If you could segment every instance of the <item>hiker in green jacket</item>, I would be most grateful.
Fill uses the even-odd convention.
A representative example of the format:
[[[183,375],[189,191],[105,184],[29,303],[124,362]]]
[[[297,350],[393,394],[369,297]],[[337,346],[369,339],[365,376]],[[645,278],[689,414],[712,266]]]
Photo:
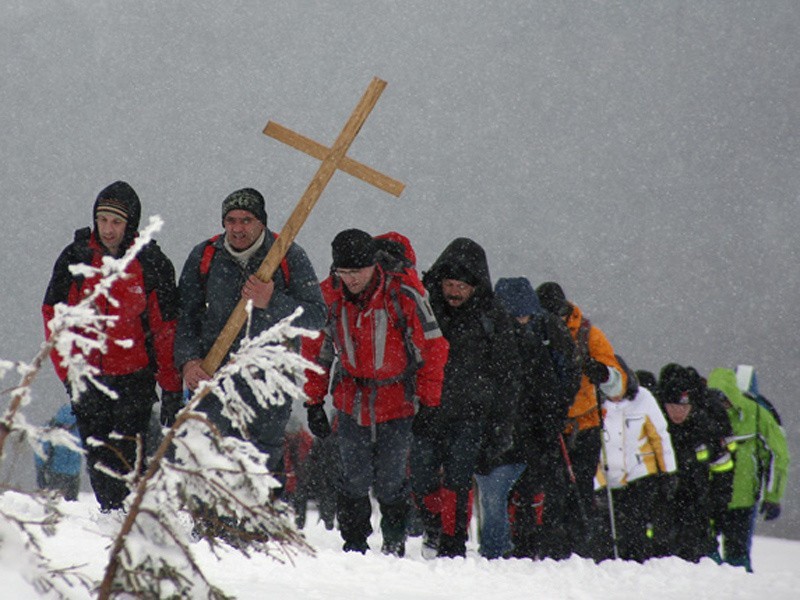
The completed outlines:
[[[768,410],[741,392],[738,386],[735,372],[731,369],[717,368],[708,375],[708,388],[722,391],[735,437],[735,465],[733,493],[727,508],[716,520],[716,530],[722,537],[722,561],[735,566],[744,566],[748,572],[752,572],[750,553],[757,511],[764,515],[765,520],[774,520],[780,515],[780,502],[786,488],[789,458],[786,436],[779,424]]]

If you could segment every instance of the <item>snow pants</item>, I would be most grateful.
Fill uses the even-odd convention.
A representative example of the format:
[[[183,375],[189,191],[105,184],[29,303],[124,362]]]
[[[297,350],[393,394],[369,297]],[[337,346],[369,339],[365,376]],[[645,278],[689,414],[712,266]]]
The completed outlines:
[[[412,446],[411,457],[411,468],[412,488],[425,529],[438,529],[440,533],[439,556],[464,556],[466,551],[465,546],[470,517],[470,505],[473,475],[476,467],[484,424],[483,420],[466,420],[447,423],[443,428],[442,435],[435,439],[415,438]]]
[[[743,566],[748,572],[752,572],[751,557],[752,538],[754,533],[757,511],[755,506],[750,508],[730,509],[725,511],[719,516],[716,525],[717,533],[722,536],[721,555],[723,562],[735,566]]]

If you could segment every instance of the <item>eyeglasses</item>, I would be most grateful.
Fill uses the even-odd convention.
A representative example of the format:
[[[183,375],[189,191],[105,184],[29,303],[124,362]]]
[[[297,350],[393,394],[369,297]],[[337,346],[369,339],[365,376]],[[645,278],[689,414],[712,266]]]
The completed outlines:
[[[335,269],[334,272],[339,278],[350,278],[357,277],[364,274],[370,267],[362,267],[364,268],[352,269]]]

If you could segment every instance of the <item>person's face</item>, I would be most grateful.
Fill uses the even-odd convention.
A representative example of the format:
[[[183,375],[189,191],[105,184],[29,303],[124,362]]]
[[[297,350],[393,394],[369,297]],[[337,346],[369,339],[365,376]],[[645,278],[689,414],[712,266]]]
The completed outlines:
[[[525,315],[523,316],[519,316],[515,317],[517,322],[522,325],[525,325],[529,323],[531,319],[531,315]]]
[[[674,424],[682,424],[688,417],[692,408],[691,404],[684,404],[666,403],[664,406],[668,417]]]
[[[115,214],[104,212],[98,212],[96,218],[97,231],[102,244],[112,255],[116,256],[119,252],[120,248],[126,229],[127,221],[123,218]]]
[[[226,239],[232,248],[238,251],[243,251],[251,247],[261,235],[266,226],[250,212],[242,209],[235,209],[228,212],[225,216],[223,223],[226,234]]]
[[[375,265],[353,269],[341,268],[335,270],[335,274],[343,283],[352,295],[357,295],[363,292],[367,287],[374,275],[375,271]]]
[[[474,294],[475,287],[459,280],[451,279],[442,279],[442,287],[443,295],[450,306],[456,308],[464,304]]]

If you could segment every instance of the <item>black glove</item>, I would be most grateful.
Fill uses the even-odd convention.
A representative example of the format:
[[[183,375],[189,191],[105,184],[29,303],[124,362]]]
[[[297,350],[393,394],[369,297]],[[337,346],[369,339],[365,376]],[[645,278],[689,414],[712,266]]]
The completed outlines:
[[[423,439],[432,439],[438,437],[441,431],[441,425],[439,415],[439,408],[427,406],[420,404],[418,411],[413,420],[412,425],[412,432],[415,437]]]
[[[761,503],[760,513],[764,515],[764,521],[771,521],[777,519],[780,515],[781,511],[781,507],[779,503],[775,503],[767,501]]]
[[[176,416],[183,406],[183,391],[173,392],[162,391],[161,401],[160,418],[161,425],[165,427],[171,427],[175,422]]]
[[[584,363],[584,373],[593,385],[598,385],[606,382],[609,378],[609,372],[607,366],[594,359],[590,358]]]
[[[313,435],[321,439],[328,437],[332,432],[329,421],[322,404],[310,404],[306,403],[308,426]]]

